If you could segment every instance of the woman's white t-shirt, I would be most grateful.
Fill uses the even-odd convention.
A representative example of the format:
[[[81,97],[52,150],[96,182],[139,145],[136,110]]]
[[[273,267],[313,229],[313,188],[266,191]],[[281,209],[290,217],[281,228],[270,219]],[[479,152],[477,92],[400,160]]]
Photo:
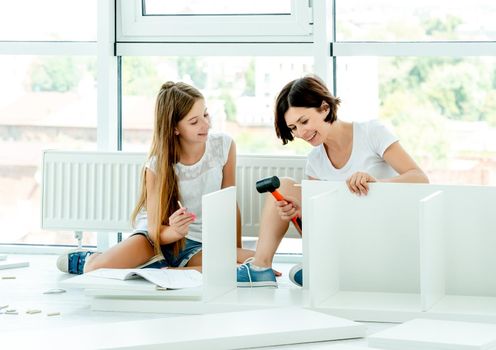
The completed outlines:
[[[189,227],[189,231],[186,238],[200,242],[202,241],[202,195],[210,193],[221,189],[223,177],[223,168],[227,161],[232,141],[231,137],[225,134],[220,133],[208,134],[205,152],[200,160],[196,163],[192,165],[185,165],[181,163],[177,163],[174,167],[178,180],[179,191],[181,204],[191,212],[196,215],[196,220]],[[147,213],[143,210],[136,219],[135,232],[147,232]],[[152,158],[144,165],[152,171],[156,170],[156,158]]]
[[[397,175],[393,168],[383,160],[383,155],[386,149],[392,144],[399,140],[382,124],[378,120],[366,121],[368,122],[353,123],[353,142],[352,151],[349,159],[343,167],[338,169],[334,167],[328,157],[323,144],[316,147],[311,151],[307,158],[306,171],[307,176],[321,180],[336,181],[345,181],[353,174],[359,171],[368,173],[378,179],[389,178]]]

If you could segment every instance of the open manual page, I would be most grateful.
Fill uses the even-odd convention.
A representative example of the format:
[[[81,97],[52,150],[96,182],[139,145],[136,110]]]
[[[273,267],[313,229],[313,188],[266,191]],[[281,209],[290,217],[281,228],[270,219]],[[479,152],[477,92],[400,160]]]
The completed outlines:
[[[154,284],[163,288],[172,289],[192,288],[201,286],[202,282],[202,274],[195,270],[163,269],[143,268],[145,269],[113,269],[103,268],[92,271],[86,274],[91,276],[111,279],[126,280],[139,278],[143,278]]]

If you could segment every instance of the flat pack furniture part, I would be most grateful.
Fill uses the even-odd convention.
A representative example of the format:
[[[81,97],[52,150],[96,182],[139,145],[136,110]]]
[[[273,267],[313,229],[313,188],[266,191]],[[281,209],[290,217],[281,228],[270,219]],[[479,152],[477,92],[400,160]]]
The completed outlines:
[[[235,349],[325,341],[364,337],[366,333],[365,325],[303,308],[279,308],[204,315],[185,316],[139,321],[110,323],[86,326],[71,327],[52,330],[1,332],[2,344],[10,348],[35,348],[40,344],[50,344],[50,348],[54,350],[67,348],[67,344],[71,344],[71,349],[157,349],[171,348],[184,349]],[[74,334],[84,334],[92,336],[78,337],[78,341],[74,341]]]
[[[58,284],[63,288],[84,288],[86,295],[90,296],[91,310],[110,311],[196,314],[294,306],[305,306],[307,302],[307,293],[300,288],[283,289],[249,288],[237,288],[236,277],[236,213],[235,209],[236,191],[234,186],[203,196],[203,214],[203,283],[202,288],[196,288],[176,290],[157,291],[154,285],[145,281],[135,280],[126,281],[103,279],[88,275],[82,275],[67,279]]]
[[[146,301],[156,299],[165,300],[166,309],[180,309],[185,313],[197,313],[204,303],[210,302],[236,289],[236,187],[230,187],[203,196],[202,200],[203,214],[203,244],[202,259],[203,267],[201,288],[188,288],[176,290],[159,291],[153,284],[142,280],[134,280],[124,281],[113,279],[100,278],[89,275],[81,275],[60,282],[60,287],[80,287],[90,290],[103,290],[106,297],[101,305],[104,309],[113,302],[125,306],[129,301],[126,297],[131,299],[130,303],[137,307],[136,299],[145,301],[140,311],[157,312],[155,308]],[[110,296],[111,301],[106,300]]]
[[[4,260],[0,260],[0,270],[13,269],[17,268],[28,267],[29,265],[29,261],[21,260],[14,257],[10,257]]]
[[[374,334],[367,338],[369,345],[382,349],[399,350],[424,350],[445,349],[468,350],[491,350],[496,348],[496,324],[424,319],[414,319]]]
[[[496,258],[492,248],[496,245],[496,217],[492,210],[496,191],[495,187],[479,186],[373,183],[367,196],[357,196],[351,193],[344,183],[320,181],[303,181],[303,216],[308,219],[303,220],[304,288],[308,290],[310,307],[327,311],[339,316],[362,321],[403,322],[413,318],[428,318],[488,322],[496,322],[496,280],[488,277],[493,275]]]

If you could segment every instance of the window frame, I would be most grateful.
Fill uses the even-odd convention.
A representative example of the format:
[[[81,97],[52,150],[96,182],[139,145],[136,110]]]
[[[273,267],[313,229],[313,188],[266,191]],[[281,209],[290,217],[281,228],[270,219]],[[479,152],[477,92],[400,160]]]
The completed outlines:
[[[291,0],[291,14],[269,15],[256,14],[250,15],[203,15],[199,16],[149,15],[143,15],[143,7],[142,0],[123,0],[117,2],[117,42],[313,42],[313,28],[312,1]]]
[[[432,57],[459,57],[482,56],[496,56],[496,42],[485,41],[481,42],[473,41],[445,41],[423,42],[342,42],[333,41],[331,44],[331,57],[348,56],[400,56],[423,57],[431,56]]]

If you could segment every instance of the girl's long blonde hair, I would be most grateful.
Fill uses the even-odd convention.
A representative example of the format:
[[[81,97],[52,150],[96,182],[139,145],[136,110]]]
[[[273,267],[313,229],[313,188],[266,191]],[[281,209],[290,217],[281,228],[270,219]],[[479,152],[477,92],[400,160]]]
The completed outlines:
[[[195,88],[185,83],[168,81],[162,85],[156,100],[153,137],[148,160],[155,159],[155,173],[159,186],[159,200],[156,208],[147,208],[146,169],[143,169],[141,177],[141,190],[137,204],[131,216],[131,222],[135,223],[138,213],[143,209],[154,211],[156,220],[147,226],[153,228],[150,233],[154,242],[154,247],[157,254],[161,253],[160,244],[160,234],[162,225],[168,225],[168,219],[172,213],[179,209],[178,200],[180,200],[177,177],[173,166],[179,161],[179,136],[174,133],[180,120],[188,114],[197,100],[203,98],[202,94]],[[171,244],[173,252],[177,254],[184,244],[184,239]]]

